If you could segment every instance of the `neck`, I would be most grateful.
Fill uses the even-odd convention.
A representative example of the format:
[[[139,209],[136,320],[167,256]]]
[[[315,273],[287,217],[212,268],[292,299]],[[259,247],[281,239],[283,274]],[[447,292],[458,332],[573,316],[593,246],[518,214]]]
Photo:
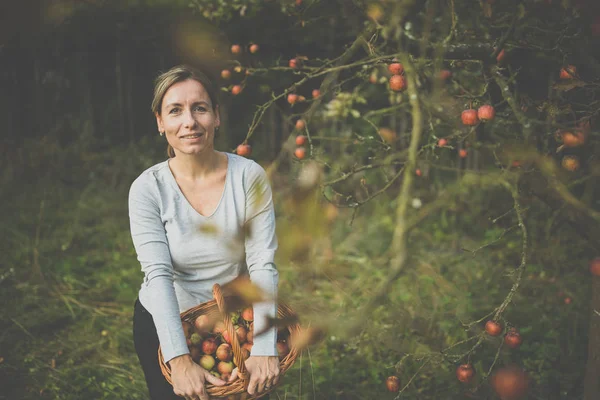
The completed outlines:
[[[210,150],[201,154],[195,154],[191,155],[187,154],[177,154],[175,158],[170,159],[169,163],[171,167],[175,166],[177,175],[187,180],[192,180],[201,179],[214,172],[219,166],[221,158],[221,153],[211,148]]]

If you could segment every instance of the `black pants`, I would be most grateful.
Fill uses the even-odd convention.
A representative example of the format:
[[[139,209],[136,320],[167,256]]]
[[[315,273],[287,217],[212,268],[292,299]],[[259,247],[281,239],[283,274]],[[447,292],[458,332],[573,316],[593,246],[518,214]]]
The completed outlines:
[[[153,319],[151,315],[141,304],[137,298],[134,306],[133,327],[133,331],[134,343],[137,355],[144,373],[151,400],[181,400],[182,398],[174,394],[172,385],[167,382],[162,373],[158,361],[158,353],[159,341]]]

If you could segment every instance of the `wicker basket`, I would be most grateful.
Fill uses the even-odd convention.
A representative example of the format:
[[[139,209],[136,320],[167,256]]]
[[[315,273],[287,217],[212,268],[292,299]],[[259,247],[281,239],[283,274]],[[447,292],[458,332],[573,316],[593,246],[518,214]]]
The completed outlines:
[[[195,319],[205,313],[208,317],[219,316],[223,321],[230,338],[234,362],[238,369],[238,379],[223,386],[215,386],[205,381],[205,388],[211,398],[225,397],[230,400],[250,400],[259,398],[274,390],[277,385],[272,386],[269,390],[253,395],[247,394],[247,388],[249,381],[249,377],[245,367],[245,358],[236,334],[230,315],[226,310],[227,298],[223,294],[220,286],[216,283],[213,287],[214,300],[208,301],[181,313],[181,320],[194,324]],[[294,339],[301,332],[300,324],[292,324],[286,328],[289,330],[291,344],[289,353],[280,361],[280,384],[282,375],[292,366],[300,352],[294,345]],[[157,353],[161,370],[167,381],[172,384],[170,365],[165,364],[160,345]],[[278,318],[289,320],[294,319],[295,314],[286,304],[278,303]]]

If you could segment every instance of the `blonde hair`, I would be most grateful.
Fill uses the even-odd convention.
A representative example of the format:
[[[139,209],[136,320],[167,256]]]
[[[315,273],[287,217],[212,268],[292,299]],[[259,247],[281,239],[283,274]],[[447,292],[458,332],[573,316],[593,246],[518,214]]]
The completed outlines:
[[[212,104],[213,111],[216,111],[218,104],[217,95],[218,91],[213,82],[204,72],[187,65],[178,65],[161,74],[155,79],[154,86],[154,94],[151,107],[153,113],[160,115],[161,111],[162,103],[165,94],[172,85],[190,79],[197,81],[204,87],[208,94]],[[168,144],[167,153],[170,158],[176,157],[172,147]]]

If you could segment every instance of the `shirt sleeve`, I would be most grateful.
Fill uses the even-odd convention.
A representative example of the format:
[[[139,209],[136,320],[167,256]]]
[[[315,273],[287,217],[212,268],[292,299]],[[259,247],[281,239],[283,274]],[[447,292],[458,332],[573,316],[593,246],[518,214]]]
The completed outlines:
[[[143,291],[151,295],[143,297],[143,304],[153,317],[165,362],[169,361],[176,356],[189,353],[181,322],[178,304],[173,283],[173,270],[166,232],[160,216],[160,198],[154,176],[150,175],[142,175],[131,184],[128,202],[131,235],[138,259],[144,274]]]
[[[254,304],[254,331],[259,332],[264,330],[267,325],[267,317],[275,318],[277,314],[277,292],[279,275],[274,262],[274,256],[278,245],[275,230],[275,216],[271,188],[266,173],[262,167],[253,161],[246,170],[245,179],[246,203],[246,217],[245,222],[247,226],[245,242],[246,260],[251,281],[261,288],[268,300]],[[252,356],[278,356],[276,345],[277,337],[277,327],[268,328],[263,334],[254,337],[254,342],[251,352]]]

